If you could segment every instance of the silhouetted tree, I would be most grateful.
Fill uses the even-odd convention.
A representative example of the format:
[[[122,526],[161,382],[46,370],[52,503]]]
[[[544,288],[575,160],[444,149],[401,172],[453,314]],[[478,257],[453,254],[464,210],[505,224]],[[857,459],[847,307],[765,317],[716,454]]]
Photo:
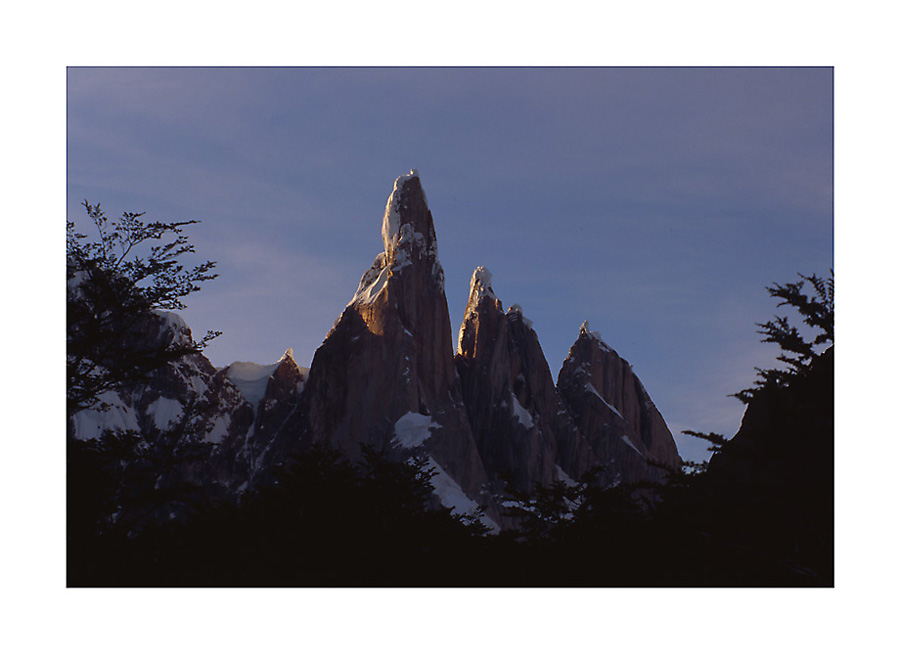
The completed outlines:
[[[144,337],[155,317],[152,311],[184,309],[183,298],[200,289],[200,284],[217,276],[210,272],[216,263],[209,261],[186,269],[182,259],[194,250],[182,228],[198,221],[143,223],[141,213],[124,212],[120,220],[109,222],[100,206],[84,201],[83,206],[97,230],[98,238],[93,241],[75,230],[75,223],[67,220],[67,412],[70,416],[82,409],[102,405],[100,397],[104,392],[144,380],[150,372],[186,355],[199,352],[219,332],[209,332],[200,340],[153,341]]]
[[[832,272],[828,278],[821,278],[815,275],[808,276],[799,274],[800,281],[766,287],[772,297],[780,299],[778,306],[789,306],[797,311],[805,324],[813,331],[812,340],[805,338],[786,316],[776,316],[765,323],[757,323],[764,342],[777,344],[781,350],[777,360],[788,365],[787,369],[757,369],[759,377],[754,387],[737,392],[735,396],[746,404],[763,387],[784,387],[793,379],[809,370],[813,360],[825,349],[834,343],[834,281]],[[803,291],[806,282],[812,287],[812,293],[808,295]]]

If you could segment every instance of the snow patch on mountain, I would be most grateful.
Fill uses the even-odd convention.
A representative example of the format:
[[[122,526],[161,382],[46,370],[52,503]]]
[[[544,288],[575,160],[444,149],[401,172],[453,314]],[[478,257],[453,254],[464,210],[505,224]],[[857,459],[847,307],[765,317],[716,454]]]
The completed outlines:
[[[430,416],[412,412],[410,411],[395,422],[394,429],[394,436],[391,442],[406,448],[412,448],[422,445],[431,435],[433,430],[441,427],[441,425],[431,420]]]
[[[385,253],[380,253],[376,258],[371,268],[365,273],[361,279],[357,291],[347,306],[362,304],[372,304],[386,285],[390,273],[390,269],[387,265]]]
[[[147,408],[147,415],[153,417],[153,421],[157,428],[164,430],[168,428],[182,417],[183,407],[182,403],[177,400],[161,396],[149,404]]]
[[[516,396],[513,393],[512,398],[512,403],[513,415],[526,429],[530,429],[534,426],[533,417],[519,402]]]
[[[596,396],[612,411],[617,415],[624,420],[624,418],[619,411],[606,400],[597,390],[590,382],[586,382],[585,389],[587,390]]]
[[[577,485],[575,481],[557,464],[555,467],[557,474],[558,480],[564,483],[566,486],[573,487]]]
[[[412,265],[412,261],[407,250],[403,249],[397,249],[394,258],[394,264],[391,269],[392,272],[398,272],[407,267]]]
[[[639,454],[643,458],[645,458],[643,453],[639,450],[627,435],[623,434],[621,438],[625,443]]]
[[[400,226],[399,238],[396,242],[393,252],[393,262],[392,271],[397,272],[413,264],[413,252],[418,252],[420,258],[427,241],[424,234],[415,231],[413,225],[406,223]],[[436,257],[436,244],[433,249],[426,253]]]
[[[456,482],[432,457],[428,456],[428,465],[435,473],[431,480],[435,493],[444,507],[450,509],[452,513],[459,515],[475,513],[480,508],[478,504],[467,496]],[[499,525],[487,516],[481,516],[480,521],[494,533],[500,532]]]
[[[174,331],[189,330],[189,328],[183,318],[177,313],[169,311],[159,310],[153,310],[153,313],[157,316],[162,319],[164,328]]]
[[[113,391],[106,391],[98,396],[99,401],[107,405],[106,411],[98,408],[87,409],[80,411],[73,416],[75,437],[81,440],[87,440],[99,438],[107,431],[117,431],[140,430],[136,413],[132,407],[124,403],[119,394]]]
[[[209,385],[203,375],[198,373],[188,377],[182,376],[182,377],[190,388],[192,392],[196,394],[198,397],[202,397],[209,390]]]
[[[223,414],[218,414],[213,422],[204,436],[204,440],[214,444],[218,444],[222,442],[228,434],[229,429],[231,422],[231,416],[227,413]]]
[[[153,310],[152,312],[157,318],[161,319],[161,333],[165,334],[174,343],[185,345],[190,344],[192,339],[191,330],[180,314],[174,312],[159,310]]]
[[[278,363],[266,365],[257,364],[252,362],[246,362],[236,361],[228,366],[227,375],[243,396],[254,408],[258,406],[265,394],[268,382],[277,367]]]

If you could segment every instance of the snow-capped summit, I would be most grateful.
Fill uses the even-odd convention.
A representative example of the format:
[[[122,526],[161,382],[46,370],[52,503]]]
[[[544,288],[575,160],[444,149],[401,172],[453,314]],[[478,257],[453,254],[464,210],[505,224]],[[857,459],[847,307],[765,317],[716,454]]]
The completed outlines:
[[[474,308],[484,298],[497,299],[491,285],[493,275],[485,266],[479,266],[473,272],[470,285],[469,307]]]
[[[348,305],[369,305],[376,301],[386,287],[390,278],[407,275],[410,268],[418,271],[414,276],[429,281],[443,292],[444,272],[439,260],[432,216],[417,172],[413,171],[397,178],[387,202],[382,222],[382,236],[384,251],[377,255],[372,266],[362,277],[356,292]]]
[[[579,332],[579,338],[584,337],[591,339],[596,342],[598,347],[604,351],[611,352],[612,350],[608,344],[604,342],[599,331],[591,330],[590,327],[589,321],[585,320],[581,326]]]
[[[399,176],[394,183],[393,189],[387,201],[382,226],[382,237],[384,244],[385,251],[388,252],[391,245],[399,234],[401,222],[401,199],[406,185],[410,180],[414,179],[418,180],[418,173],[416,169],[411,169],[409,173]],[[421,188],[420,180],[418,184],[423,200],[425,199],[424,192]],[[425,203],[427,206],[427,199]]]
[[[583,335],[591,337],[598,341],[602,341],[601,334],[597,331],[591,330],[589,321],[585,320],[582,324],[579,331],[580,335]]]

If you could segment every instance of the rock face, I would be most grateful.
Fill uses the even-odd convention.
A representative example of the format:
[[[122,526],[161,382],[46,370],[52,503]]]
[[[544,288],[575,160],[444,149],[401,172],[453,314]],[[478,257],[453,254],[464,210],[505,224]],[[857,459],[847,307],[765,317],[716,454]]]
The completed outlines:
[[[584,322],[559,374],[558,387],[581,433],[585,435],[592,451],[607,469],[607,482],[633,482],[645,480],[660,481],[666,472],[650,463],[655,462],[677,469],[681,463],[674,440],[662,417],[629,364],[601,339],[599,333],[590,331],[589,324]]]
[[[438,259],[434,225],[419,178],[414,170],[396,181],[385,210],[382,228],[384,249],[363,276],[356,293],[314,356],[302,403],[303,422],[293,435],[302,442],[323,442],[342,450],[352,458],[360,455],[362,446],[391,450],[398,456],[407,457],[418,454],[428,457],[438,473],[436,484],[442,502],[459,510],[475,509],[478,503],[488,504],[491,518],[499,517],[491,502],[487,477],[469,425],[454,364],[443,270]]]
[[[536,484],[548,485],[556,481],[580,477],[594,462],[594,458],[559,397],[536,334],[518,306],[514,305],[504,314],[501,302],[491,289],[491,274],[483,267],[475,270],[463,324],[460,331],[456,361],[461,381],[463,397],[481,457],[498,491],[503,491],[501,480],[507,478],[516,489],[526,491],[533,489]]]

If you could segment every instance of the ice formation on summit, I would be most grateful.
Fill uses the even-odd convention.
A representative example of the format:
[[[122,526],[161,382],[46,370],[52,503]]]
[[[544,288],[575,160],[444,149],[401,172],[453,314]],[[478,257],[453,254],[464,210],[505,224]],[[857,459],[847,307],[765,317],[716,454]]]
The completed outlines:
[[[473,272],[470,284],[470,295],[469,308],[474,308],[484,298],[497,299],[491,286],[492,280],[492,274],[489,269],[483,266],[479,266]]]
[[[525,316],[522,307],[517,304],[512,304],[507,311],[507,317],[511,319],[520,319],[529,329],[533,329],[533,322]]]
[[[410,180],[414,178],[418,178],[418,173],[416,169],[411,169],[410,172],[397,178],[394,183],[393,189],[387,201],[382,226],[382,236],[385,252],[390,253],[392,245],[396,245],[395,241],[400,233],[400,200],[404,186]]]

